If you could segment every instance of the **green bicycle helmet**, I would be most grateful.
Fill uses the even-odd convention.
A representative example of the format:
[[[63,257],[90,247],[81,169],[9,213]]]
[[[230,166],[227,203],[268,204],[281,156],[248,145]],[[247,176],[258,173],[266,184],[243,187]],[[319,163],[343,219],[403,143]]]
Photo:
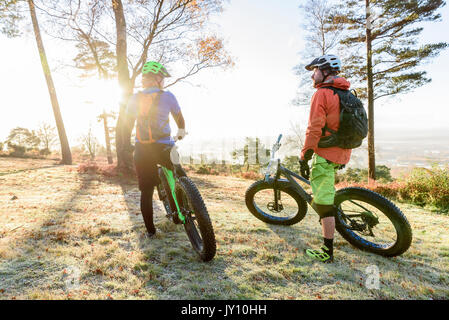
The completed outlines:
[[[144,64],[142,70],[142,74],[145,75],[151,73],[156,75],[160,75],[165,78],[166,77],[171,77],[171,76],[167,71],[165,67],[159,63],[154,61],[149,61]]]

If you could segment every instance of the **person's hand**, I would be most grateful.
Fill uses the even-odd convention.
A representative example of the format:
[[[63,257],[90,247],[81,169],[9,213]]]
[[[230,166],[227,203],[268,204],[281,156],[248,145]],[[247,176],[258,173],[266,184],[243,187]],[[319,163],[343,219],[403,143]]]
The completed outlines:
[[[176,136],[178,140],[182,140],[187,134],[188,133],[184,130],[186,129],[178,129],[178,131],[176,135]]]
[[[309,180],[310,174],[310,168],[308,164],[308,160],[300,160],[299,162],[300,166],[300,170],[301,176],[308,180]]]
[[[310,168],[308,164],[308,161],[311,159],[314,152],[312,149],[309,149],[305,152],[304,157],[304,158],[299,161],[300,165],[300,169],[301,177],[302,175],[305,179],[309,180],[310,176]]]

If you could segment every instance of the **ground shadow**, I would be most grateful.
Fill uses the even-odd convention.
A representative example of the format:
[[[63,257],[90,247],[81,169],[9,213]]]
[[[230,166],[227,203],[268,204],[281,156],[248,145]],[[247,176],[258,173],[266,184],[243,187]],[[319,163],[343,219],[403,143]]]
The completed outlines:
[[[44,254],[40,252],[35,252],[31,255],[24,255],[8,260],[4,260],[0,265],[0,275],[2,279],[2,286],[10,291],[16,290],[20,292],[25,288],[30,287],[35,287],[39,284],[51,285],[54,281],[55,275],[61,273],[59,272],[67,267],[64,265],[58,265],[51,257],[44,260],[39,257]],[[41,247],[35,242],[46,241],[50,238],[61,243],[65,243],[64,238],[59,235],[49,235],[49,228],[62,223],[66,223],[69,216],[68,212],[72,207],[84,190],[88,189],[94,179],[86,175],[80,175],[81,179],[81,183],[79,187],[66,198],[62,203],[57,206],[50,208],[49,211],[53,212],[49,217],[40,223],[40,226],[28,232],[24,232],[22,236],[14,237],[15,243],[20,244],[14,249],[17,251],[23,251],[22,247],[29,245],[36,247]],[[31,168],[23,171],[32,170]],[[49,269],[54,272],[48,272]]]
[[[58,165],[44,166],[45,167],[30,168],[18,170],[16,170],[9,172],[0,172],[0,176],[11,175],[11,174],[15,174],[28,171],[32,171],[37,170],[51,168],[62,166],[61,164],[56,164]]]

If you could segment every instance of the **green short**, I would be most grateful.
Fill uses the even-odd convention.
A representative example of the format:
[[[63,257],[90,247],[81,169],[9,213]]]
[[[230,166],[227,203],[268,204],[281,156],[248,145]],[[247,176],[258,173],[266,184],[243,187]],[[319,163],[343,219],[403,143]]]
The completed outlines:
[[[325,159],[315,154],[312,160],[312,165],[311,170],[310,179],[313,195],[313,202],[317,204],[324,205],[333,205],[335,196],[335,174],[338,169],[340,165],[330,162],[330,163]]]

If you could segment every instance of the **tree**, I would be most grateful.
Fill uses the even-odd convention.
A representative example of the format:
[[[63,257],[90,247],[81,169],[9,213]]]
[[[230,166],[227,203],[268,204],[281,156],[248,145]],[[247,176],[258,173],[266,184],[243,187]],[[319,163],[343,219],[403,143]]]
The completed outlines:
[[[301,129],[301,125],[297,122],[292,122],[291,120],[290,124],[291,128],[291,134],[287,135],[284,139],[283,144],[289,150],[298,153],[302,148],[304,144],[305,132]]]
[[[345,34],[340,43],[346,47],[349,53],[347,58],[343,61],[345,75],[350,75],[354,83],[366,83],[366,86],[358,87],[359,96],[368,99],[368,114],[369,122],[368,145],[369,163],[368,174],[370,180],[375,180],[374,119],[374,101],[379,98],[409,92],[431,81],[426,75],[425,71],[415,69],[438,54],[449,45],[443,42],[422,45],[418,45],[419,36],[424,26],[416,24],[427,21],[438,21],[442,16],[436,11],[444,6],[445,2],[441,0],[370,0],[360,1],[352,0],[340,5],[337,12],[331,15],[331,20],[343,24],[345,28]],[[363,46],[367,47],[364,55],[360,49]]]
[[[97,138],[93,135],[91,126],[89,129],[87,133],[81,136],[80,140],[84,149],[89,153],[91,161],[92,160],[94,160],[96,156],[97,150],[99,146],[99,143]]]
[[[36,41],[43,70],[49,92],[61,146],[62,159],[61,163],[66,164],[72,164],[72,159],[71,154],[61,114],[57,97],[45,51],[35,10],[35,2],[31,0],[26,1],[28,5]],[[10,37],[14,37],[19,35],[20,31],[18,26],[18,22],[24,19],[23,13],[26,9],[22,6],[26,3],[24,0],[0,0],[0,24],[2,27],[1,32]]]
[[[315,90],[312,86],[311,73],[305,70],[305,66],[315,58],[322,55],[332,53],[338,46],[343,25],[331,19],[332,14],[335,7],[327,0],[309,0],[304,4],[299,6],[303,14],[302,22],[302,29],[304,30],[306,46],[305,50],[300,53],[300,63],[293,69],[299,78],[300,82],[297,95],[293,102],[293,105],[309,107],[311,98]],[[292,151],[297,152],[303,147],[304,133],[300,124],[291,122],[291,134],[285,137],[284,144]]]
[[[50,96],[52,106],[60,141],[62,158],[61,163],[66,164],[72,164],[72,158],[70,149],[64,126],[63,120],[60,112],[59,103],[56,95],[56,91],[53,82],[44,47],[40,32],[39,26],[36,14],[35,7],[33,0],[27,0],[29,8],[34,31],[42,66],[48,89]]]
[[[250,164],[260,165],[266,163],[270,155],[270,150],[265,147],[263,143],[261,143],[259,138],[246,137],[245,139],[246,141],[243,147],[244,148],[236,149],[231,153],[232,158],[236,160],[243,156],[243,164],[247,166],[246,170],[248,172]]]
[[[1,27],[0,32],[4,34],[8,37],[16,37],[20,34],[20,30],[18,24],[23,18],[18,9],[18,0],[0,0],[0,25]]]
[[[76,46],[78,50],[78,55],[74,59],[76,67],[83,70],[85,72],[81,76],[87,78],[97,74],[100,79],[107,79],[112,77],[115,71],[115,55],[110,49],[109,44],[100,40],[87,38],[86,40],[79,40]]]
[[[108,117],[115,118],[115,115],[106,113],[104,110],[103,113],[97,117],[98,121],[103,121],[104,128],[105,134],[106,151],[107,155],[108,163],[111,164],[113,163],[111,148],[110,137],[110,128],[108,125]]]
[[[11,130],[5,142],[10,146],[20,146],[26,149],[32,149],[37,147],[41,142],[35,131],[31,131],[28,129],[20,127],[16,127]]]
[[[57,140],[56,128],[48,123],[41,123],[39,127],[37,132],[37,136],[39,137],[41,144],[44,150],[46,150],[50,152],[52,147],[57,143],[58,139]]]
[[[120,107],[116,130],[116,143],[118,167],[122,170],[128,170],[132,165],[130,142],[131,127],[126,118],[125,111],[127,101],[132,93],[132,89],[144,63],[150,58],[165,64],[170,63],[180,62],[187,67],[184,74],[178,77],[165,87],[170,87],[176,83],[196,74],[203,69],[212,67],[232,65],[232,61],[225,51],[222,40],[214,36],[197,36],[210,14],[221,10],[221,0],[212,0],[144,1],[146,6],[134,7],[130,1],[126,12],[135,12],[136,8],[144,10],[148,19],[137,18],[126,14],[121,0],[111,0],[114,13],[116,26],[116,48],[118,79],[119,84],[123,91],[123,97]],[[128,49],[128,38],[134,39],[141,48],[140,52],[135,58],[135,62],[129,64]],[[185,43],[189,35],[195,37],[193,41]],[[127,30],[133,31],[127,35]],[[127,27],[127,20],[131,24]]]
[[[76,65],[84,70],[94,70],[94,64],[100,77],[116,73],[123,95],[119,105],[119,110],[116,127],[116,139],[117,165],[120,171],[132,171],[132,149],[130,145],[130,134],[125,111],[128,100],[132,93],[138,76],[144,63],[149,60],[154,60],[165,64],[176,65],[176,77],[165,87],[169,87],[194,75],[204,69],[219,66],[224,67],[232,65],[232,60],[225,51],[222,40],[204,29],[210,15],[221,11],[222,0],[122,0],[103,1],[95,0],[84,2],[77,0],[47,0],[42,2],[41,8],[58,31],[55,37],[76,42],[79,53],[75,60]],[[111,32],[110,27],[115,24],[115,32]],[[115,55],[115,64],[110,63]]]
[[[311,74],[305,70],[305,66],[312,61],[316,57],[330,53],[338,46],[343,24],[337,21],[333,21],[331,17],[333,12],[334,8],[328,0],[309,0],[304,4],[299,6],[303,14],[302,20],[302,28],[305,34],[304,39],[306,43],[306,48],[301,52],[300,57],[301,62],[294,68],[295,73],[300,77],[300,83],[298,93],[293,103],[299,106],[304,105],[309,107],[311,97],[313,93],[313,89],[311,85]]]
[[[79,51],[73,59],[75,66],[83,71],[81,78],[90,77],[96,75],[101,79],[108,79],[116,74],[115,54],[111,48],[112,41],[108,38],[102,40],[100,37],[104,37],[103,33],[98,28],[107,12],[108,2],[96,0],[92,1],[70,0],[47,0],[41,2],[38,8],[45,14],[46,21],[49,26],[50,35],[59,39],[75,43],[75,52]]]

